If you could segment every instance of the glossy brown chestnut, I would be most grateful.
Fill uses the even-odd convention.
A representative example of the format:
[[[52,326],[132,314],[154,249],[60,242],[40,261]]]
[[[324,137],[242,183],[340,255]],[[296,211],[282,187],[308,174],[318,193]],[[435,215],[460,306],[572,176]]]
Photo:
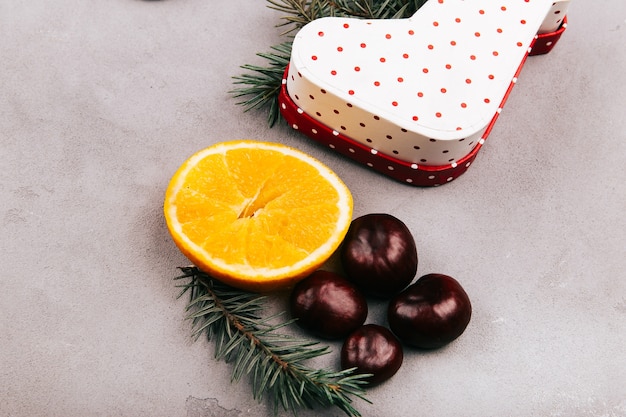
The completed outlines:
[[[414,278],[417,270],[418,258],[415,241],[408,227],[401,221],[392,215],[386,214],[372,213],[353,219],[340,250],[342,263],[348,278],[352,281],[367,294],[381,298],[389,298],[396,294],[408,285]]]
[[[368,306],[365,297],[354,284],[334,272],[319,270],[297,283],[290,296],[290,308],[292,317],[296,318],[299,326],[317,336],[328,339],[336,339],[344,337],[364,323],[368,313]]]
[[[368,379],[369,383],[375,385],[387,380],[396,374],[403,361],[403,351],[401,343],[393,334],[390,330],[382,326],[374,324],[367,324],[359,328],[349,335],[342,346],[341,355],[341,365],[343,369],[356,368],[356,373],[363,374],[373,374]]]
[[[453,341],[464,332],[471,318],[472,308],[469,297],[458,281],[449,276],[441,274],[426,274],[391,300],[388,309],[388,321],[391,329],[402,342],[414,347],[428,349],[439,348]]]

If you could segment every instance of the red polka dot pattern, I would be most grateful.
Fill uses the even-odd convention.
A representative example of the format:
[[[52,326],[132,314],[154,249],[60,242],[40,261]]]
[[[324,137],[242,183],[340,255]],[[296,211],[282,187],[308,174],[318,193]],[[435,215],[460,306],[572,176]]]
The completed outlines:
[[[544,0],[475,0],[471,2],[461,0],[429,1],[410,19],[386,20],[365,20],[338,18],[319,19],[305,26],[297,35],[293,44],[292,57],[285,81],[285,91],[288,97],[283,104],[283,114],[293,105],[315,125],[303,132],[314,136],[328,128],[334,137],[351,143],[350,157],[360,153],[354,147],[363,148],[369,157],[389,157],[387,171],[399,171],[399,165],[407,164],[412,171],[421,167],[458,168],[460,161],[477,151],[498,115],[533,43],[538,29],[555,5]],[[294,120],[294,128],[299,128],[303,121]],[[343,148],[335,140],[333,149]],[[378,165],[370,161],[367,165]]]

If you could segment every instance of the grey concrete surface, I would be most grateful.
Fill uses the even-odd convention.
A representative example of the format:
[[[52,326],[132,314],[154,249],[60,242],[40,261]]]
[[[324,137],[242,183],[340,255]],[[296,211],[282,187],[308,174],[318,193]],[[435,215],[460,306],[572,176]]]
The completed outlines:
[[[248,380],[230,384],[230,365],[214,361],[212,344],[192,341],[184,307],[172,278],[186,261],[169,239],[161,211],[164,190],[175,169],[192,153],[220,140],[245,138],[275,141],[298,147],[322,160],[342,177],[354,194],[355,215],[385,211],[405,221],[416,237],[420,255],[419,274],[442,272],[461,280],[473,301],[474,315],[466,333],[449,347],[430,353],[407,351],[403,367],[392,380],[367,392],[372,404],[355,403],[364,416],[607,416],[626,416],[626,117],[626,3],[620,0],[574,1],[570,9],[568,30],[551,54],[529,59],[495,128],[473,166],[460,178],[440,188],[422,189],[399,184],[345,160],[283,126],[268,129],[263,112],[243,113],[229,92],[242,64],[264,62],[254,55],[281,41],[278,14],[262,0],[169,0],[155,1],[1,0],[0,9],[0,417],[70,416],[187,417],[272,415],[266,403],[253,401]],[[384,322],[384,304],[374,304],[368,322]],[[333,352],[318,365],[336,367],[338,344],[332,343]],[[305,411],[300,415],[341,416],[340,410]],[[284,309],[284,297],[275,296],[268,309]]]

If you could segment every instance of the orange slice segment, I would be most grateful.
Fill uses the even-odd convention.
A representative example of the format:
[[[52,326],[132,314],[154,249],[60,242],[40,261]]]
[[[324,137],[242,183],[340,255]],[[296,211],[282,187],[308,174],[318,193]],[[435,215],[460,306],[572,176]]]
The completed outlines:
[[[185,161],[172,178],[165,194],[164,212],[168,228],[176,245],[200,269],[230,285],[246,290],[264,292],[287,288],[322,265],[338,247],[346,234],[352,217],[353,200],[350,191],[337,175],[319,161],[300,151],[280,144],[246,140],[219,143],[200,151]]]

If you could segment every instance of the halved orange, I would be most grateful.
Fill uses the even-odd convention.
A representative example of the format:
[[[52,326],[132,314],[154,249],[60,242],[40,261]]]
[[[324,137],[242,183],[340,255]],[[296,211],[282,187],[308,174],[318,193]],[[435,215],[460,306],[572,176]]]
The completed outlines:
[[[351,222],[353,202],[349,189],[331,169],[312,157],[298,150],[281,144],[246,140],[219,143],[198,152],[185,161],[172,178],[165,195],[164,212],[168,228],[176,245],[189,260],[206,273],[232,286],[251,291],[264,292],[288,288],[326,262],[343,240]]]

